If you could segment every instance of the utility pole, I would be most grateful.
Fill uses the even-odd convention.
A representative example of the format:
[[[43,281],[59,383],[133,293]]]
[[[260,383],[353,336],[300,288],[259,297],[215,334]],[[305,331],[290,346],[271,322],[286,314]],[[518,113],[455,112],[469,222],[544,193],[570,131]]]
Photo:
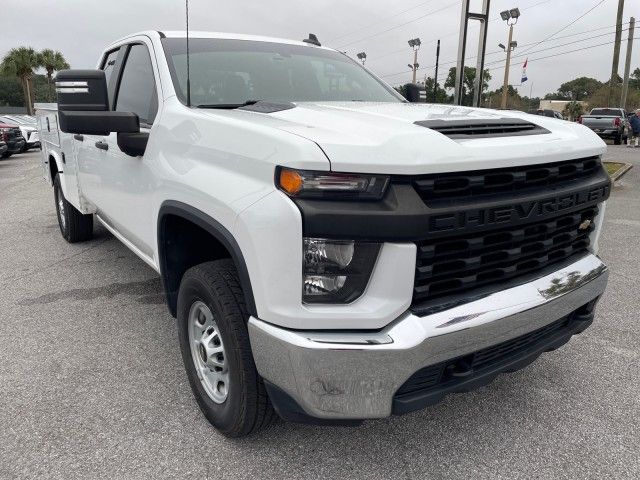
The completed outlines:
[[[435,70],[434,83],[433,102],[436,103],[437,101],[437,94],[438,72],[439,63],[440,49],[440,39],[438,39],[437,44],[436,57]]]
[[[609,84],[607,106],[611,106],[611,100],[614,82],[617,80],[618,72],[620,48],[622,33],[622,24],[624,5],[624,0],[619,0],[618,5],[617,13],[616,30],[614,47],[611,78]]]
[[[507,105],[508,91],[509,75],[509,71],[511,58],[511,54],[512,48],[511,49],[513,30],[513,24],[510,24],[509,29],[509,33],[507,47],[507,53],[505,70],[504,77],[502,96],[501,103],[501,108],[506,109]]]
[[[413,64],[408,65],[412,72],[412,83],[415,84],[416,82],[417,70],[419,66],[417,59],[418,51],[421,45],[421,42],[419,38],[415,38],[408,41],[409,46],[413,49],[414,55],[413,60]]]
[[[633,45],[634,34],[635,18],[631,16],[629,25],[628,38],[625,67],[623,86],[622,90],[620,107],[626,110],[626,105],[628,92],[630,69],[631,58]]]

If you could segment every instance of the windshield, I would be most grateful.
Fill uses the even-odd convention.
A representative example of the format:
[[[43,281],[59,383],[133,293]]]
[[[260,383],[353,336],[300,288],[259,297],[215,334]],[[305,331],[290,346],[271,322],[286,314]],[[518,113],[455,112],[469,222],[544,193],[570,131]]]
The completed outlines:
[[[195,106],[238,105],[251,101],[262,100],[277,102],[316,101],[352,101],[397,102],[403,101],[392,90],[351,59],[337,52],[314,47],[257,41],[195,38],[189,40],[190,64],[191,104]],[[186,38],[166,38],[162,40],[177,95],[186,104]]]

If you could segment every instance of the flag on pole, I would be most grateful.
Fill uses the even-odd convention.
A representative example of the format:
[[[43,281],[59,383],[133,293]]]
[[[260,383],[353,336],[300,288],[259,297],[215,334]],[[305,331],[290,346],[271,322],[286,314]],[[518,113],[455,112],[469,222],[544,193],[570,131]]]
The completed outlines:
[[[521,79],[521,83],[523,83],[527,81],[528,79],[526,72],[527,65],[528,61],[528,57],[527,57],[523,65],[522,75]]]

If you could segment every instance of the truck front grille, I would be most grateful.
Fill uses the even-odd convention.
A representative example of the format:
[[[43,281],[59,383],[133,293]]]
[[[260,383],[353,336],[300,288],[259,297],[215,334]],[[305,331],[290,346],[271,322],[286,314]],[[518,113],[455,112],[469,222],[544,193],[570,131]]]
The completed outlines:
[[[589,245],[589,237],[594,228],[594,220],[598,212],[597,207],[593,206],[579,211],[557,216],[545,221],[524,225],[499,228],[471,235],[464,235],[417,242],[417,256],[413,300],[414,305],[420,302],[459,293],[489,284],[506,281],[515,277],[527,274],[554,263],[560,262],[580,253],[586,252]]]
[[[565,185],[593,175],[602,168],[601,163],[598,157],[586,158],[555,163],[517,167],[506,169],[491,169],[478,171],[416,177],[413,183],[418,193],[426,204],[442,199],[453,200],[463,200],[473,197],[510,192],[521,192],[530,189],[537,189],[561,184]]]

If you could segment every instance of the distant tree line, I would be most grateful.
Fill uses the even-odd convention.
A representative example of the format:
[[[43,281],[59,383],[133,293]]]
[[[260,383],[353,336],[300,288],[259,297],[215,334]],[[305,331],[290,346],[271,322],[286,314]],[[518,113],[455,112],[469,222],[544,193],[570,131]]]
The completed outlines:
[[[0,105],[17,106],[26,106],[27,114],[33,114],[33,105],[35,101],[46,102],[51,102],[55,100],[55,91],[53,83],[54,72],[70,68],[61,52],[48,49],[37,52],[32,47],[19,47],[10,50],[4,57],[0,63]],[[37,75],[36,71],[41,68],[45,70],[45,75]]]
[[[601,106],[619,106],[622,86],[622,79],[619,75],[610,91],[608,81],[602,82],[590,77],[580,77],[561,84],[556,92],[546,94],[542,99],[572,101],[567,106],[564,115],[568,118],[574,119],[582,114],[582,104],[577,102],[584,102],[592,107]],[[424,82],[419,82],[426,87],[428,101],[433,103],[435,94],[435,103],[452,104],[455,83],[456,67],[451,67],[443,85],[437,84],[434,91],[434,81],[432,77],[426,77]],[[517,89],[509,84],[507,93],[508,103],[508,108],[526,111],[538,108],[541,98],[535,97],[521,96]],[[630,111],[640,107],[640,68],[636,68],[630,76],[627,104],[623,107]],[[486,70],[483,83],[481,105],[490,108],[500,108],[503,87],[488,92],[488,82],[492,77]],[[462,105],[471,105],[473,100],[476,69],[472,67],[464,67]],[[403,85],[396,89],[403,94]]]

